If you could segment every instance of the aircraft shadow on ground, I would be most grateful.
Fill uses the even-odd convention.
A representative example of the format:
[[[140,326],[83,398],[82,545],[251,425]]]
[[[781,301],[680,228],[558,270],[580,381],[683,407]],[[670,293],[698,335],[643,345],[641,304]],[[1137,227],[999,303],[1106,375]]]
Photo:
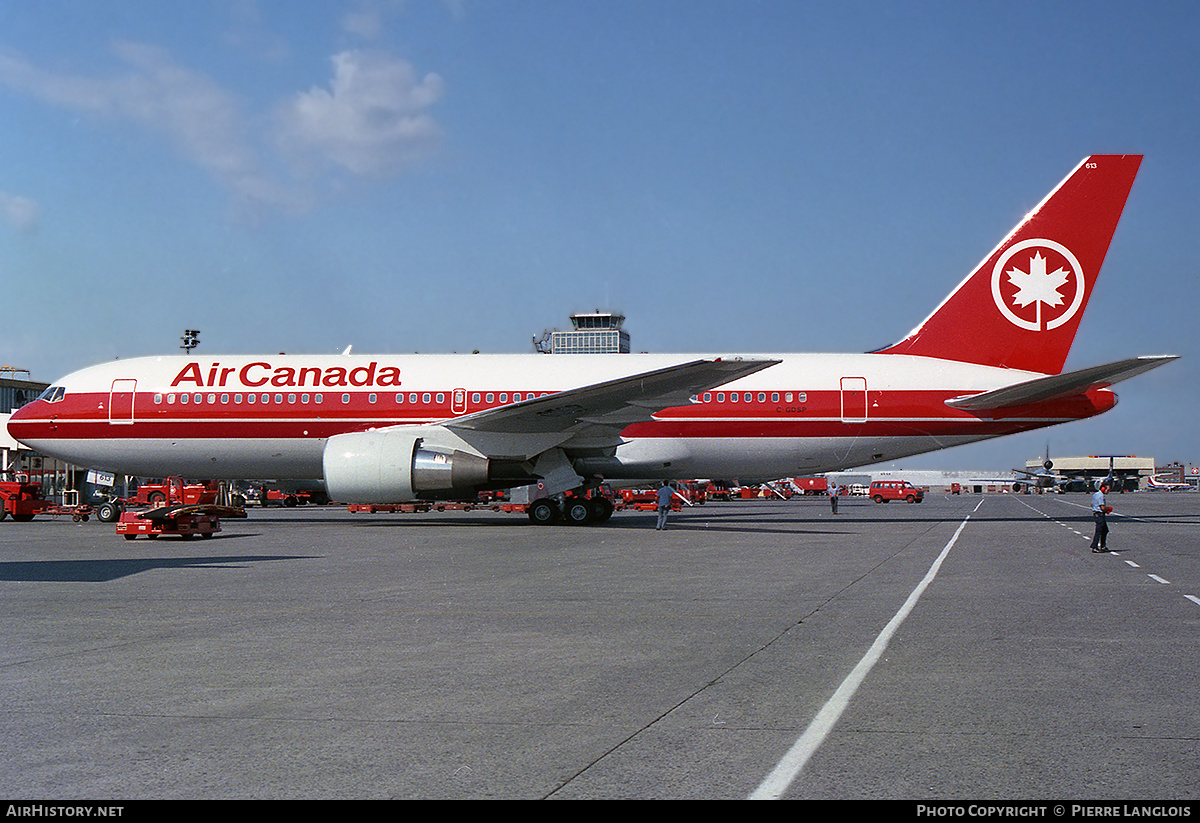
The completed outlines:
[[[885,514],[877,508],[845,509],[835,517],[827,513],[766,511],[756,513],[713,510],[694,509],[684,512],[673,512],[668,519],[668,530],[774,533],[829,533],[841,531],[840,523],[858,529],[894,523],[960,523],[965,514],[923,515],[913,512],[907,516]],[[496,529],[574,529],[582,532],[611,530],[626,531],[654,530],[656,514],[651,512],[617,514],[605,524],[573,526],[561,523],[549,527],[532,524],[524,515],[515,514],[508,518],[474,516],[470,513],[425,519],[421,514],[384,514],[353,521],[354,526],[366,529],[394,529],[417,530],[468,527]],[[972,522],[999,522],[1026,523],[1044,519],[1038,512],[1031,512],[1000,515],[971,514]],[[1089,512],[1055,518],[1064,522],[1093,523]]]
[[[0,581],[19,582],[107,582],[154,569],[198,569],[243,568],[252,563],[271,561],[304,559],[303,556],[267,555],[237,556],[154,557],[122,559],[0,562]]]

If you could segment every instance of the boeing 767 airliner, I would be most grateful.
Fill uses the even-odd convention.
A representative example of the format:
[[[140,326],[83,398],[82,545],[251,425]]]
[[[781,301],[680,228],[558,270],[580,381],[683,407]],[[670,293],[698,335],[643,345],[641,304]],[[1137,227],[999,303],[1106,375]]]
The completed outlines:
[[[1117,403],[1111,385],[1175,359],[1171,356],[1140,357],[1065,373],[1061,371],[1142,159],[1135,155],[1097,155],[1086,158],[978,265],[926,320],[895,345],[867,354],[338,356],[280,355],[163,356],[121,360],[70,373],[10,417],[11,436],[36,450],[82,467],[140,476],[180,475],[205,479],[323,478],[332,500],[348,503],[383,503],[470,497],[480,490],[535,485],[541,496],[529,510],[535,522],[605,520],[612,508],[599,496],[589,505],[562,506],[564,496],[605,482],[705,477],[753,481],[836,470],[884,461],[1098,415]]]

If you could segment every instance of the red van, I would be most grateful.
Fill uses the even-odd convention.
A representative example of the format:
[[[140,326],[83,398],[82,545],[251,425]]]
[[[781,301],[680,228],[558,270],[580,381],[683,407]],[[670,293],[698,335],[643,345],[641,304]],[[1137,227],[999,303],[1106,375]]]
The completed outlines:
[[[923,501],[924,491],[914,486],[907,481],[900,480],[898,481],[874,481],[870,484],[869,495],[874,502],[879,503],[889,502],[893,500],[903,500],[909,503],[918,503]]]

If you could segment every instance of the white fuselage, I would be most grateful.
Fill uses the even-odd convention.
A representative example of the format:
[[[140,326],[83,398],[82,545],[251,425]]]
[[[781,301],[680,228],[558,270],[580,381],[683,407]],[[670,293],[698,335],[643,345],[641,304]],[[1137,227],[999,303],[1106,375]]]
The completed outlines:
[[[330,436],[388,426],[436,424],[479,411],[694,360],[697,355],[531,355],[275,356],[151,357],[117,361],[74,372],[57,383],[62,397],[36,401],[13,415],[9,431],[32,448],[76,465],[144,477],[175,475],[211,479],[320,478],[324,445]],[[658,411],[651,420],[625,426],[615,451],[565,447],[584,470],[613,479],[691,478],[771,479],[869,464],[1089,416],[1110,408],[1115,398],[1081,407],[1078,402],[1014,412],[1012,416],[981,416],[945,406],[946,400],[1039,377],[1032,373],[915,356],[856,354],[745,355],[781,361],[755,374],[697,394],[691,403]]]

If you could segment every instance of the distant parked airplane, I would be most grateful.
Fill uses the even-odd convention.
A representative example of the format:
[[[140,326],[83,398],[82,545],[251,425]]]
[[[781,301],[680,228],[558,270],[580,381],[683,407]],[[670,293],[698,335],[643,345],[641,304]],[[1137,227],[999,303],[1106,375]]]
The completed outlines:
[[[1030,471],[1026,469],[1013,469],[1014,474],[1022,474],[1026,476],[1014,479],[1006,478],[973,478],[968,482],[975,483],[985,483],[1012,484],[1012,491],[1021,491],[1025,489],[1055,489],[1059,491],[1065,491],[1070,484],[1074,482],[1086,481],[1086,478],[1069,476],[1053,471],[1053,464],[1049,455],[1049,446],[1047,445],[1046,455],[1042,465],[1042,471]]]
[[[1158,480],[1160,476],[1165,475],[1179,476],[1172,472],[1163,472],[1151,476],[1147,478],[1147,488],[1156,490],[1169,491],[1182,491],[1194,488],[1186,482]]]

